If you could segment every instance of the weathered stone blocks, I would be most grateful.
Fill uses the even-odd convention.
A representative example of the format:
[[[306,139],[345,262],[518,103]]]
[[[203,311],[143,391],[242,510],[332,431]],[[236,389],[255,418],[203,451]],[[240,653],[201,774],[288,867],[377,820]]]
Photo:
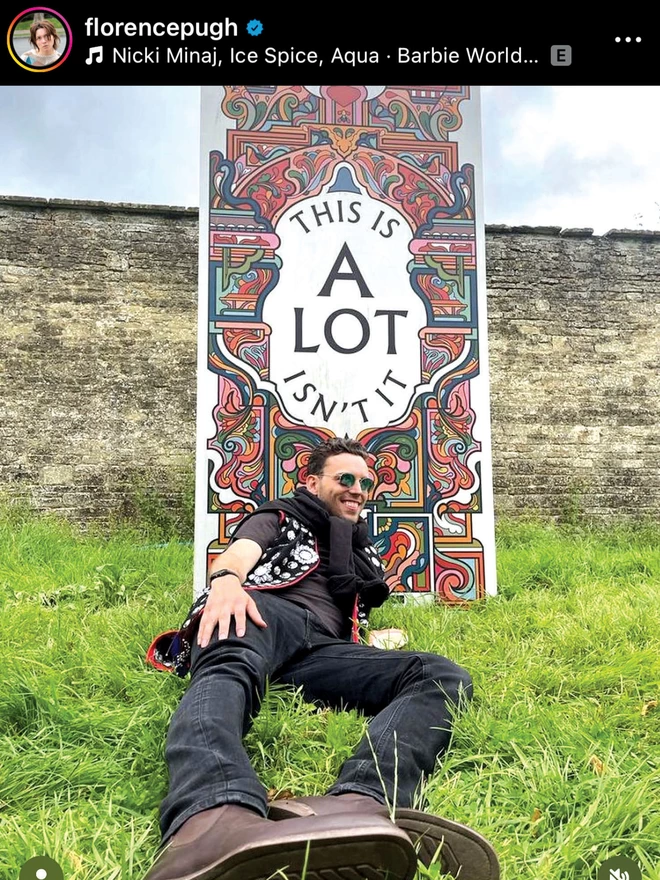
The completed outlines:
[[[197,210],[172,207],[0,197],[0,478],[4,493],[59,512],[81,522],[108,521],[128,510],[134,486],[150,486],[173,508],[181,503],[184,483],[191,486],[194,447],[197,289]],[[487,227],[487,255],[493,454],[496,512],[535,510],[555,517],[570,508],[605,520],[619,515],[657,517],[660,513],[660,448],[657,437],[660,414],[660,234],[633,230],[594,237],[591,229]]]

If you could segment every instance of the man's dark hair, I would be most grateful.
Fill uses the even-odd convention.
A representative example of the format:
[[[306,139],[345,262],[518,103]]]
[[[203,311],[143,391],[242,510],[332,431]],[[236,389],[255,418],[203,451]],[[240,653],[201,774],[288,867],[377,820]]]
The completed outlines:
[[[309,458],[306,472],[310,475],[317,475],[322,473],[327,459],[333,456],[345,453],[359,456],[369,463],[372,457],[365,447],[355,439],[333,438],[320,444],[314,449]]]

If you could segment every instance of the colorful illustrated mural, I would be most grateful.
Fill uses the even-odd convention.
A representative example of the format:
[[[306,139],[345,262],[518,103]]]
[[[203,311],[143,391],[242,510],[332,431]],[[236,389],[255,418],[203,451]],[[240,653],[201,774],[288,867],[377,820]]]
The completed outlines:
[[[483,227],[475,178],[479,170],[480,137],[477,95],[465,86],[237,86],[203,90],[202,167],[208,170],[206,202],[202,199],[202,242],[196,565],[196,587],[201,591],[207,565],[245,514],[271,497],[291,492],[305,477],[308,455],[318,442],[334,436],[357,437],[373,454],[376,485],[368,509],[372,537],[387,562],[387,579],[393,590],[461,603],[495,591],[483,255]]]

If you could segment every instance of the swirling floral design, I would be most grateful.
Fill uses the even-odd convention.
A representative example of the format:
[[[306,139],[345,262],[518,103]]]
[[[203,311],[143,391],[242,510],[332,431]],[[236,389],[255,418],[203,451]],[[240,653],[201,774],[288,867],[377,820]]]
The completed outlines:
[[[231,370],[226,365],[218,377],[218,403],[213,412],[218,432],[208,443],[208,448],[219,454],[221,462],[214,475],[214,481],[219,488],[229,488],[238,496],[259,503],[266,500],[266,489],[264,479],[264,439],[265,398],[259,394],[252,396],[251,386],[245,375],[237,370]]]
[[[363,172],[363,178],[375,196],[389,200],[393,205],[395,201],[391,194],[393,188],[403,182],[403,177],[398,167],[400,162],[394,157],[369,150],[360,150],[355,157],[355,163]]]
[[[259,301],[273,287],[277,277],[275,268],[251,265],[246,261],[241,267],[232,267],[233,271],[228,271],[228,282],[226,288],[220,293],[218,310],[220,314],[225,311],[243,311],[256,314]]]
[[[481,447],[473,435],[474,414],[469,401],[469,384],[466,379],[460,380],[460,373],[475,367],[474,362],[468,362],[457,375],[451,374],[441,381],[437,399],[429,399],[427,403],[427,428],[429,440],[428,478],[429,488],[429,500],[433,502],[456,495],[461,490],[478,490],[479,482],[468,464],[469,457]],[[470,502],[452,508],[456,510],[468,510]]]
[[[418,234],[423,236],[434,231],[434,222],[444,219],[473,220],[475,215],[474,206],[474,166],[465,164],[460,170],[452,173],[449,182],[452,198],[448,204],[436,207],[428,213],[427,222],[419,226]]]
[[[223,339],[229,351],[236,357],[253,367],[259,374],[260,378],[267,378],[269,371],[269,355],[268,338],[271,328],[267,325],[256,326],[252,325],[244,326],[233,325],[223,329]]]
[[[445,163],[445,153],[434,151],[429,152],[420,147],[420,149],[403,151],[398,154],[399,160],[413,166],[420,172],[432,178],[436,184],[442,188],[449,202],[451,194],[451,170]]]
[[[422,377],[425,382],[430,382],[433,375],[448,364],[458,359],[462,353],[465,343],[465,336],[461,334],[452,334],[448,332],[431,331],[427,330],[420,333],[421,341],[421,355]]]
[[[460,102],[470,94],[464,87],[388,87],[370,101],[365,88],[348,107],[321,89],[319,98],[302,87],[227,87],[222,110],[236,122],[227,139],[228,159],[217,153],[212,158],[212,300],[218,312],[212,319],[209,364],[219,375],[216,437],[209,443],[220,463],[209,479],[209,501],[222,523],[229,508],[234,518],[267,497],[288,493],[305,480],[310,451],[333,432],[290,422],[268,392],[256,392],[257,377],[268,378],[268,340],[262,331],[261,306],[278,279],[278,239],[275,229],[281,215],[302,199],[322,193],[340,162],[351,162],[357,182],[376,198],[404,214],[414,234],[411,244],[411,286],[427,308],[428,326],[419,333],[422,380],[428,387],[438,373],[445,373],[432,392],[424,390],[399,425],[367,430],[358,437],[372,453],[376,485],[370,506],[379,529],[377,539],[388,562],[387,580],[398,590],[435,591],[446,601],[463,601],[483,594],[483,547],[472,540],[472,514],[481,508],[480,476],[469,385],[477,370],[477,350],[470,324],[476,316],[476,283],[473,167],[459,164],[459,143],[448,136],[460,126]],[[430,534],[430,510],[435,513],[436,533]],[[220,351],[213,342],[222,335],[225,347]],[[466,331],[458,334],[449,326],[452,322]],[[238,500],[220,504],[233,493]],[[454,551],[455,539],[465,551]],[[226,360],[244,363],[244,370]],[[388,528],[379,528],[387,514]],[[435,547],[434,567],[429,557]]]
[[[454,540],[457,538],[464,538],[467,534],[468,518],[464,512],[460,514],[446,510],[443,511],[439,509],[442,505],[439,505],[436,511],[436,517],[434,521],[434,525],[436,538],[439,543],[447,538]]]
[[[296,194],[296,186],[285,176],[291,161],[291,155],[282,158],[272,162],[243,180],[237,192],[240,196],[244,193],[259,206],[260,212],[274,224],[276,215],[282,211],[287,204],[289,199]]]
[[[414,465],[418,463],[420,450],[419,411],[414,409],[405,421],[396,429],[388,430],[378,429],[366,432],[358,437],[374,458],[373,468],[376,478],[372,499],[378,509],[387,507],[395,499],[411,503],[420,503],[417,473]]]
[[[251,512],[256,509],[256,504],[250,500],[232,501],[222,501],[218,493],[210,490],[209,497],[208,512],[221,514],[221,516],[231,521],[232,530],[236,528],[238,523],[243,519],[245,514]],[[241,514],[238,520],[233,519],[230,515],[237,512]]]
[[[413,131],[421,140],[446,140],[449,133],[458,129],[462,123],[459,108],[460,102],[469,97],[469,89],[465,87],[446,87],[390,87],[381,95],[371,101],[369,107],[372,120],[388,126],[391,130],[402,131]]]
[[[235,190],[234,199],[239,203],[254,205],[260,217],[267,219],[269,228],[273,228],[282,213],[301,199],[316,195],[329,180],[335,166],[340,159],[335,150],[328,146],[320,148],[306,148],[290,151],[285,155],[273,160],[244,176]]]
[[[394,187],[391,192],[391,197],[395,200],[411,219],[416,228],[421,227],[432,213],[448,207],[442,195],[429,179],[414,170],[400,165],[402,180],[401,184]]]
[[[438,596],[448,602],[464,602],[469,599],[476,599],[477,597],[474,561],[470,559],[463,560],[435,551],[435,589]]]
[[[429,590],[424,574],[429,562],[429,538],[424,522],[396,517],[380,523],[378,533],[375,539],[375,544],[385,562],[385,579],[391,590],[400,591],[414,590],[419,591]]]
[[[295,194],[297,198],[307,198],[319,193],[322,187],[330,178],[334,166],[338,160],[335,152],[330,147],[309,149],[292,154],[290,163],[286,173],[288,178],[296,184]]]
[[[219,151],[213,151],[210,155],[210,171],[213,188],[210,203],[212,211],[211,222],[213,226],[214,213],[235,210],[248,211],[252,216],[251,222],[243,220],[242,227],[245,228],[248,224],[255,230],[274,231],[272,226],[261,211],[258,202],[236,187],[236,167],[234,162],[226,158]]]
[[[301,86],[279,86],[270,88],[242,86],[227,86],[222,104],[222,110],[229,117],[236,120],[238,129],[260,130],[268,131],[273,123],[300,124],[305,121],[314,121],[317,116],[319,101],[317,97],[311,94]]]
[[[274,411],[273,426],[274,452],[279,464],[281,484],[277,488],[278,494],[286,494],[291,492],[299,485],[304,484],[307,476],[307,466],[310,455],[314,448],[322,442],[335,436],[332,432],[318,428],[309,428],[291,423],[278,408]]]
[[[437,319],[449,316],[469,318],[469,304],[462,295],[460,287],[456,280],[450,277],[442,277],[436,268],[431,270],[416,268],[412,271],[411,280],[413,288],[428,303],[433,319]]]
[[[225,205],[254,207],[256,219],[265,222],[270,230],[276,224],[282,212],[291,207],[298,201],[318,194],[330,179],[337,164],[346,158],[335,142],[290,151],[285,155],[270,160],[242,177],[229,198],[227,190],[236,179],[236,167],[218,159],[218,169],[215,176],[215,185],[219,192],[216,207]],[[374,197],[384,200],[405,214],[414,228],[433,227],[432,219],[439,211],[448,214],[453,210],[445,189],[427,176],[396,158],[364,147],[356,147],[350,158],[358,178]]]
[[[236,182],[239,186],[244,177],[250,174],[256,169],[270,162],[286,156],[294,147],[287,145],[272,145],[255,141],[243,144],[243,152],[235,159],[236,175]]]

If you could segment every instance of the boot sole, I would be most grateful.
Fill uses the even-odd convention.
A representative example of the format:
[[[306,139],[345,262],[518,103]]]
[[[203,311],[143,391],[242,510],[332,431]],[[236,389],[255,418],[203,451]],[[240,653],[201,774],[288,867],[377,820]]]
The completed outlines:
[[[247,843],[201,871],[174,877],[170,880],[286,880],[383,880],[413,880],[417,865],[416,855],[408,837],[393,825],[391,830],[381,822],[356,821],[353,827],[347,828],[345,819],[335,817],[318,817],[311,841],[309,832],[284,833],[284,826],[273,829],[273,838]]]
[[[444,873],[448,873],[463,880],[499,880],[500,876],[499,863],[492,845],[480,834],[467,826],[430,814],[410,809],[398,809],[395,815],[396,825],[407,833],[418,852],[418,858],[427,867],[431,864],[440,849],[439,859]]]
[[[499,880],[500,874],[498,858],[492,845],[481,835],[469,827],[435,815],[412,809],[397,809],[395,816],[395,825],[408,835],[422,864],[427,868],[435,861],[439,861],[443,872],[464,880]],[[308,803],[282,800],[269,803],[269,817],[277,821],[313,815],[315,810]],[[361,814],[346,813],[356,818]]]

